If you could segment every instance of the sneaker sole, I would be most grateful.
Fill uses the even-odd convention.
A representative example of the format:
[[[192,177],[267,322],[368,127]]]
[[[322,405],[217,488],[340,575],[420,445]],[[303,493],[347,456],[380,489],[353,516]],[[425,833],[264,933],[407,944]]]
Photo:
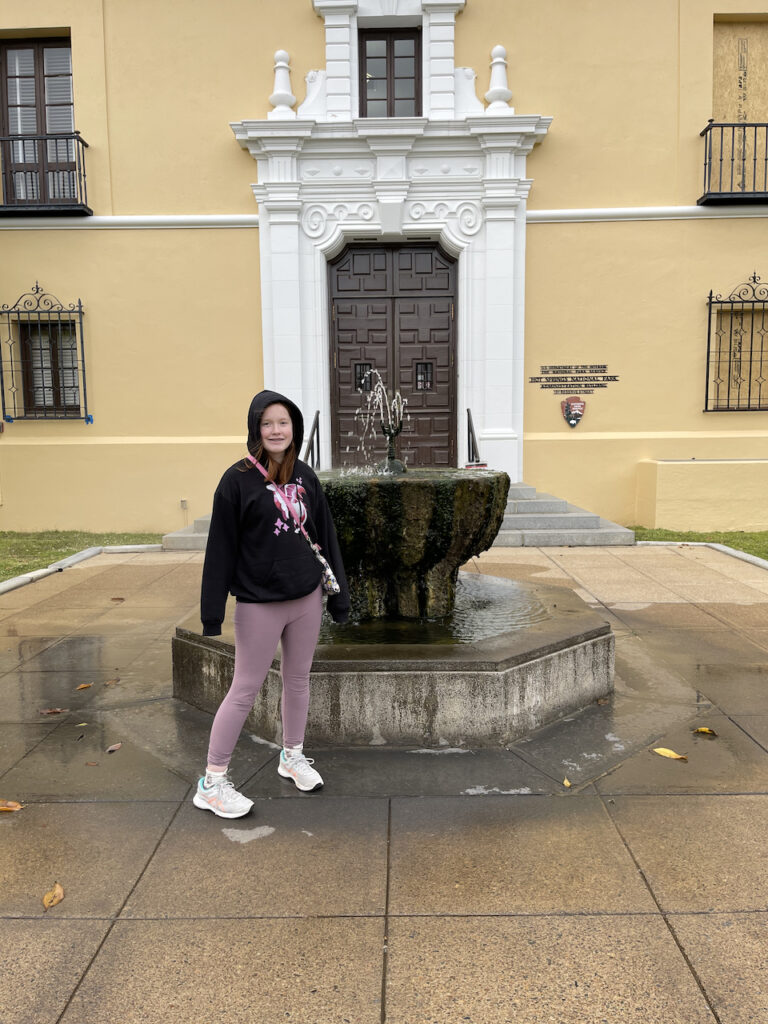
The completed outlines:
[[[297,789],[303,792],[313,792],[323,787],[324,783],[321,782],[313,786],[301,786],[298,782],[288,771],[283,769],[282,765],[278,765],[278,773],[280,776],[293,782]]]
[[[231,819],[242,817],[250,813],[253,806],[253,801],[245,811],[239,812],[227,813],[213,807],[206,801],[200,797],[196,792],[192,801],[195,806],[201,809],[208,810],[220,817]]]

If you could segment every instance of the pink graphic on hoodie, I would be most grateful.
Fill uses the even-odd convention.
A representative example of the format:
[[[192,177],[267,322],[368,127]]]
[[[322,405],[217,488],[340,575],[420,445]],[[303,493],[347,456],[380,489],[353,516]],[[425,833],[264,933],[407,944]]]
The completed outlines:
[[[292,483],[285,485],[279,489],[273,484],[268,484],[266,488],[272,492],[275,504],[282,516],[282,522],[279,517],[275,522],[275,528],[274,532],[277,536],[282,531],[288,531],[290,522],[294,527],[294,532],[298,532],[295,519],[285,499],[287,499],[302,525],[306,523],[307,515],[306,507],[302,500],[305,496],[305,490],[302,486]]]

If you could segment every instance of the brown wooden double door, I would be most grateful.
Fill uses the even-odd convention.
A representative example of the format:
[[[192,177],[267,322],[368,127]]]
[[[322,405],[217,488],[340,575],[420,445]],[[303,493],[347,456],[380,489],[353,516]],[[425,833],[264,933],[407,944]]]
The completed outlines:
[[[331,392],[333,463],[338,466],[355,466],[382,456],[387,446],[380,434],[373,449],[367,440],[367,457],[358,450],[360,427],[358,410],[366,406],[374,370],[379,372],[391,396],[398,390],[407,401],[407,418],[398,442],[398,455],[411,466],[456,466],[456,410],[455,321],[456,263],[435,245],[410,245],[396,246],[350,246],[329,265],[331,310]]]

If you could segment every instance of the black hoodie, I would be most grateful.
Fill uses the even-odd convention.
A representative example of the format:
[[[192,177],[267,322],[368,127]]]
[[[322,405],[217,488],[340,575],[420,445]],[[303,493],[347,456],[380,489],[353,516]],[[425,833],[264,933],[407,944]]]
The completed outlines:
[[[256,467],[241,459],[225,472],[215,492],[202,579],[201,614],[204,635],[220,635],[228,593],[245,602],[264,603],[296,599],[312,593],[321,581],[322,569],[282,498]],[[327,501],[319,481],[311,467],[297,458],[290,482],[280,487],[302,519],[306,531],[328,560],[341,587],[341,593],[328,597],[328,609],[335,622],[346,622],[349,616],[349,593],[335,530]],[[299,452],[303,437],[303,417],[297,406],[284,396],[272,391],[262,391],[252,399],[248,415],[248,447],[252,452],[260,438],[259,422],[265,409],[273,403],[284,404],[291,416],[295,449]]]

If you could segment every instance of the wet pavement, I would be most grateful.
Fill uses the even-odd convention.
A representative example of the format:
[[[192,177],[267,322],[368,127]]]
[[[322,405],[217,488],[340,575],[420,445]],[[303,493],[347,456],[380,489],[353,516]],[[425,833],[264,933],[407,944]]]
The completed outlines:
[[[103,554],[0,597],[0,799],[21,801],[23,810],[0,814],[0,946],[5,970],[0,997],[1,1024],[230,1024],[285,1021],[306,1024],[479,1024],[768,1022],[768,571],[706,547],[493,549],[466,567],[471,571],[572,589],[611,623],[616,635],[616,693],[502,750],[364,748],[309,751],[326,780],[324,791],[302,795],[276,774],[276,747],[244,733],[232,763],[235,782],[256,803],[252,815],[228,822],[192,807],[190,795],[205,756],[211,717],[172,698],[170,640],[175,626],[197,607],[202,556],[194,553]],[[59,881],[65,898],[46,912],[41,898]],[[652,747],[671,748],[688,760],[661,758]]]

